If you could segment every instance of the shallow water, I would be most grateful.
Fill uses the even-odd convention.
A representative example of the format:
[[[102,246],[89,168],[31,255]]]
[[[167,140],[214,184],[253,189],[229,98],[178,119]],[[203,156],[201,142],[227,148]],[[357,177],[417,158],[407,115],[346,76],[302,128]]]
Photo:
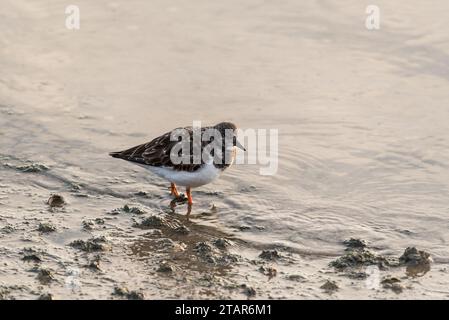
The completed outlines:
[[[0,268],[0,283],[15,298],[33,298],[46,291],[63,298],[112,298],[115,285],[142,291],[148,298],[244,298],[243,284],[256,288],[258,298],[362,298],[414,298],[447,297],[449,186],[449,89],[448,3],[434,0],[431,5],[417,1],[377,1],[381,11],[381,30],[369,31],[363,26],[369,1],[286,1],[198,1],[188,4],[181,1],[115,1],[79,1],[82,29],[73,32],[64,28],[64,2],[51,0],[35,2],[1,0],[0,29],[0,229],[0,246],[6,266]],[[233,166],[217,181],[194,191],[195,203],[190,221],[184,221],[185,205],[179,205],[171,212],[167,184],[139,167],[107,157],[107,153],[140,144],[177,126],[190,125],[194,119],[210,125],[228,119],[243,128],[279,129],[279,170],[275,176],[260,176],[258,164]],[[432,254],[432,269],[419,278],[407,277],[404,268],[384,272],[402,277],[406,288],[399,296],[387,289],[368,289],[365,281],[348,280],[327,265],[344,251],[343,240],[362,237],[376,252],[398,257],[406,247],[415,246]],[[142,207],[148,215],[167,212],[191,230],[187,236],[163,232],[155,236],[132,226],[141,216],[124,213],[112,216],[110,212],[127,204]],[[239,262],[212,267],[196,257],[195,244],[223,237],[232,241],[229,252],[240,256]],[[71,241],[105,234],[113,250],[102,254],[102,271],[98,273],[83,267],[93,257],[67,246]],[[46,250],[42,264],[53,270],[55,279],[50,285],[39,285],[31,264],[20,260],[24,247]],[[45,202],[53,192],[63,195],[69,204],[51,212]],[[278,261],[262,261],[258,256],[262,250],[280,249],[284,257]],[[337,281],[341,289],[331,296],[319,288],[327,278]],[[58,232],[44,235],[35,230],[39,222],[52,222]],[[174,264],[175,271],[168,276],[156,271],[162,260]],[[270,280],[258,270],[261,265],[274,266],[279,273]],[[82,221],[103,218],[106,223],[85,231]],[[175,242],[174,249],[157,248],[158,236]],[[42,164],[33,172],[24,172],[29,164]]]

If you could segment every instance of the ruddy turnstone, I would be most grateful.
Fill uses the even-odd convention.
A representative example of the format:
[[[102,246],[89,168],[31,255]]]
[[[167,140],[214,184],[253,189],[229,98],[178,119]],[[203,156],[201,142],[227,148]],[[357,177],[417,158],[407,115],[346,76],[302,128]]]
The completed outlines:
[[[167,180],[171,183],[171,194],[177,198],[180,196],[177,189],[177,185],[186,187],[187,198],[189,206],[193,204],[191,192],[191,188],[198,187],[209,183],[218,178],[220,174],[232,164],[236,155],[236,146],[245,151],[247,150],[237,141],[236,132],[237,127],[233,123],[227,122],[223,122],[214,126],[208,127],[200,127],[197,131],[192,127],[177,128],[158,137],[147,143],[139,145],[123,151],[110,153],[110,156],[133,162],[149,170],[155,174]],[[188,143],[188,147],[183,149],[179,148],[179,144],[185,143],[178,133],[183,133]],[[184,157],[181,164],[175,156],[185,156],[187,150],[187,157]],[[199,147],[196,150],[200,150],[200,157],[195,153],[195,145]],[[195,138],[197,133],[199,133],[199,138]],[[178,134],[178,139],[172,138]],[[215,138],[213,135],[214,131],[216,134]]]

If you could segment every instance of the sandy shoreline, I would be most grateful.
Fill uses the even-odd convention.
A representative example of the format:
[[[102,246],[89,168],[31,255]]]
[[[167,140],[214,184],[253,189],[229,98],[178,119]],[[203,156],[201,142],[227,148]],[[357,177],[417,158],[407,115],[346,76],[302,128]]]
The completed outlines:
[[[51,0],[35,2],[3,0],[0,22],[0,247],[3,264],[0,268],[0,299],[35,299],[50,293],[55,299],[198,298],[349,299],[446,298],[448,251],[447,217],[449,182],[448,100],[449,62],[447,2],[434,0],[432,6],[411,1],[379,1],[383,20],[381,30],[371,33],[364,28],[366,2],[348,0],[338,6],[332,1],[274,3],[255,0],[222,2],[200,1],[189,5],[180,1],[127,1],[79,1],[82,23],[79,32],[65,29],[64,1]],[[109,159],[108,152],[144,142],[174,127],[188,125],[199,118],[205,125],[225,120],[234,121],[244,128],[279,128],[279,173],[270,177],[259,176],[259,166],[235,166],[214,184],[196,190],[197,203],[192,221],[185,221],[185,205],[180,205],[172,212],[166,183],[136,167]],[[413,275],[404,264],[374,271],[377,285],[371,288],[369,265],[377,265],[379,256],[398,260],[408,246],[429,252],[433,260],[430,270]],[[328,264],[347,254],[345,240],[363,238],[372,256],[346,273]],[[67,204],[61,208],[50,208],[46,202],[52,194],[62,194]],[[393,276],[400,281],[401,293],[380,282]],[[326,290],[327,280],[338,285],[338,290]]]

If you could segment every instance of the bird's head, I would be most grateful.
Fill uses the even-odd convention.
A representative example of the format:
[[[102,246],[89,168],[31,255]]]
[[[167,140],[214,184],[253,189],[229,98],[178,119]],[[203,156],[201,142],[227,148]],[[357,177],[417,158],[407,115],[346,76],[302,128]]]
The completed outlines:
[[[247,151],[246,150],[242,144],[237,140],[237,127],[234,123],[230,122],[222,122],[215,125],[214,128],[220,132],[223,138],[225,138],[227,133],[231,132],[232,133],[233,145],[234,147],[238,147],[244,151]]]

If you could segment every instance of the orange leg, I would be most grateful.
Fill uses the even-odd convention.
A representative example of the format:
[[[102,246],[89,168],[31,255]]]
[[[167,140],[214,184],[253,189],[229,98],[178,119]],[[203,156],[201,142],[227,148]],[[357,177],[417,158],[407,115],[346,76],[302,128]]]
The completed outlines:
[[[189,187],[187,187],[186,190],[188,200],[188,204],[190,205],[194,204],[193,203],[191,192],[191,188]]]
[[[178,192],[175,184],[173,183],[171,183],[171,195],[174,195],[175,197],[179,197],[179,193]]]
[[[188,204],[187,219],[189,222],[189,218],[192,208],[193,201],[191,193],[191,188],[189,187],[187,187],[186,190],[188,200]]]

